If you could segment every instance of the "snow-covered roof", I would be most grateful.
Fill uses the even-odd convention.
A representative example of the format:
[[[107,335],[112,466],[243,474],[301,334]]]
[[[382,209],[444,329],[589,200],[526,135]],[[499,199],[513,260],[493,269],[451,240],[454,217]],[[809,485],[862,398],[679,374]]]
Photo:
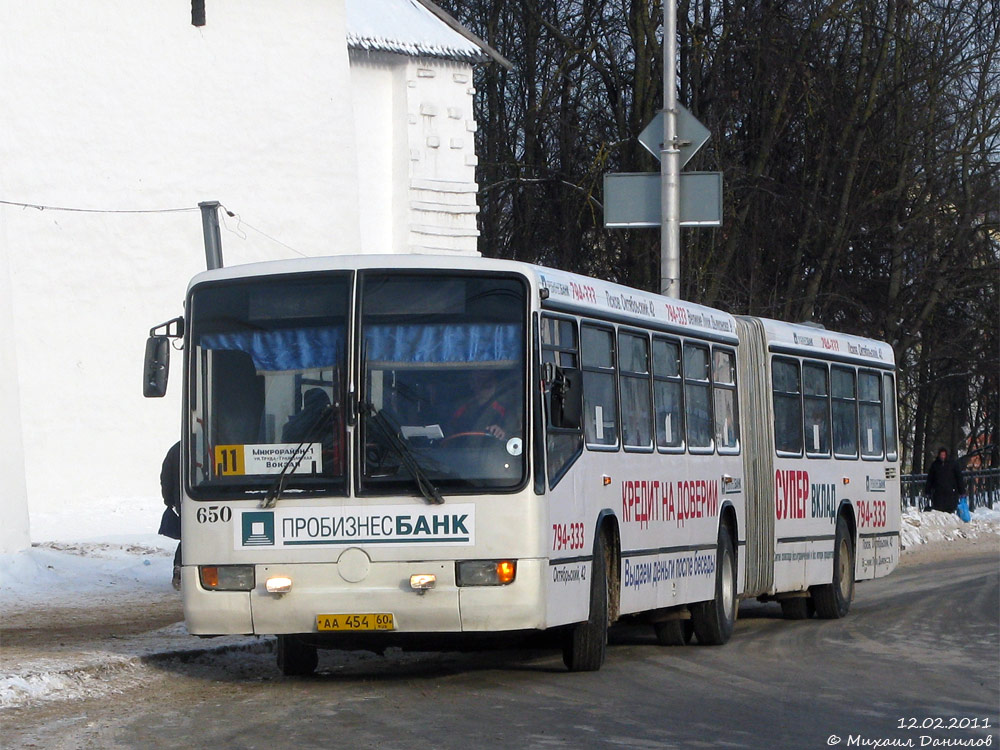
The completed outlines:
[[[406,55],[435,57],[467,61],[474,63],[495,59],[505,64],[507,62],[484,42],[463,28],[445,12],[426,0],[346,0],[347,41],[350,48],[397,53]]]

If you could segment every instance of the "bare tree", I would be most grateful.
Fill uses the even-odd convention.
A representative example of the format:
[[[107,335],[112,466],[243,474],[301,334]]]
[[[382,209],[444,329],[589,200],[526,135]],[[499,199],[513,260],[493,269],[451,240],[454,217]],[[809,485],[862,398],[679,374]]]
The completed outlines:
[[[725,225],[718,230],[683,230],[683,296],[725,309],[793,320],[811,320],[839,329],[889,340],[897,351],[902,429],[907,459],[920,467],[931,443],[944,442],[961,451],[999,442],[997,309],[1000,266],[1000,10],[992,0],[951,0],[944,4],[887,0],[678,0],[681,100],[714,134],[690,167],[724,171]],[[455,0],[440,3],[514,62],[514,71],[484,65],[477,74],[482,248],[486,255],[521,259],[589,273],[647,289],[657,288],[659,239],[655,231],[604,231],[601,186],[607,171],[655,171],[656,163],[635,138],[661,106],[660,0]],[[1000,465],[995,448],[987,452],[993,465]]]

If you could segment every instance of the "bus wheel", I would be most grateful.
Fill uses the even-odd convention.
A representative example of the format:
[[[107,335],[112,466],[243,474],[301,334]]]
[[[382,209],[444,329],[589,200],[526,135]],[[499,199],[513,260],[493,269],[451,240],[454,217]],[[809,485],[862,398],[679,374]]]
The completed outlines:
[[[783,599],[780,602],[783,618],[791,620],[802,620],[811,618],[815,612],[815,605],[811,598],[806,596]]]
[[[676,619],[655,623],[654,627],[657,641],[660,645],[667,646],[681,646],[689,644],[692,638],[694,630],[691,619]]]
[[[818,616],[825,619],[838,619],[846,616],[850,608],[854,591],[854,550],[848,525],[844,517],[840,516],[837,520],[833,564],[833,578],[832,583],[810,587]]]
[[[595,544],[591,581],[589,619],[572,627],[566,635],[563,651],[563,662],[570,671],[574,672],[599,670],[605,659],[608,629],[609,591],[608,576],[610,549],[604,534],[600,532]]]
[[[691,605],[692,625],[701,645],[721,645],[726,643],[733,633],[737,612],[735,559],[732,542],[727,526],[721,523],[717,545],[715,595],[712,600]]]
[[[318,656],[316,647],[303,641],[300,637],[292,635],[278,635],[276,648],[278,669],[286,676],[301,676],[313,674],[318,663]]]

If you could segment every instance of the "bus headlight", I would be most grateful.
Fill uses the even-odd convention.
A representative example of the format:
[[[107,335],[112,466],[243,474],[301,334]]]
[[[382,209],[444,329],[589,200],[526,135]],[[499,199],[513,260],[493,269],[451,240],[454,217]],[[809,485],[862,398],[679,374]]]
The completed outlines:
[[[516,560],[485,560],[483,561],[460,561],[456,563],[456,578],[458,586],[497,586],[510,584],[516,578]]]
[[[199,566],[199,576],[202,587],[208,590],[241,591],[248,591],[253,589],[255,585],[254,567],[246,565],[224,565],[222,566]]]

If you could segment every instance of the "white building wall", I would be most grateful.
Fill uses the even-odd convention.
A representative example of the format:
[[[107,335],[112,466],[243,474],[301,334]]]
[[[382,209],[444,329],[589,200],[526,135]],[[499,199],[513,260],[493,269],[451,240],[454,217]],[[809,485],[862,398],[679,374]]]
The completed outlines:
[[[472,65],[440,58],[414,57],[388,52],[355,49],[351,51],[351,80],[357,141],[362,248],[367,252],[476,254],[478,250],[476,161],[474,137],[476,126],[473,111]]]
[[[400,113],[405,123],[405,98],[401,103],[399,79],[405,69],[405,58],[394,54],[374,52],[358,52],[352,50],[350,54],[351,66],[351,86],[358,166],[360,231],[362,251],[366,253],[406,252],[400,227],[405,227],[407,219],[406,206],[399,189],[400,178],[404,189],[407,184],[405,127],[400,125]],[[404,168],[402,175],[398,175],[401,162]]]
[[[0,1],[0,200],[95,209],[154,209],[195,206],[199,200],[219,200],[236,213],[222,233],[226,265],[265,259],[355,251],[359,245],[357,175],[343,1],[213,0],[207,4],[207,26],[191,27],[189,3],[166,0],[92,0],[86,3]],[[180,396],[177,378],[163,401],[143,400],[139,384],[144,341],[150,326],[179,314],[188,278],[205,267],[200,213],[70,213],[0,205],[11,287],[9,313],[0,304],[0,329],[13,332],[13,342],[3,339],[2,377],[9,378],[9,354],[16,356],[18,382],[0,391],[5,434],[20,410],[29,504],[32,513],[78,504],[82,513],[95,498],[157,496],[161,456],[178,436]],[[16,459],[16,440],[4,435],[4,500],[18,485],[6,471]]]
[[[476,253],[478,239],[475,170],[477,163],[474,140],[476,125],[473,112],[472,68],[470,64],[434,58],[410,58],[408,62],[407,91],[410,158],[409,230],[407,242],[411,252],[441,252]]]
[[[0,223],[0,426],[0,475],[3,479],[0,483],[0,554],[15,552],[28,546],[30,542],[28,505],[24,474],[24,459],[20,413],[20,404],[18,376],[7,252],[6,232],[4,226]]]

